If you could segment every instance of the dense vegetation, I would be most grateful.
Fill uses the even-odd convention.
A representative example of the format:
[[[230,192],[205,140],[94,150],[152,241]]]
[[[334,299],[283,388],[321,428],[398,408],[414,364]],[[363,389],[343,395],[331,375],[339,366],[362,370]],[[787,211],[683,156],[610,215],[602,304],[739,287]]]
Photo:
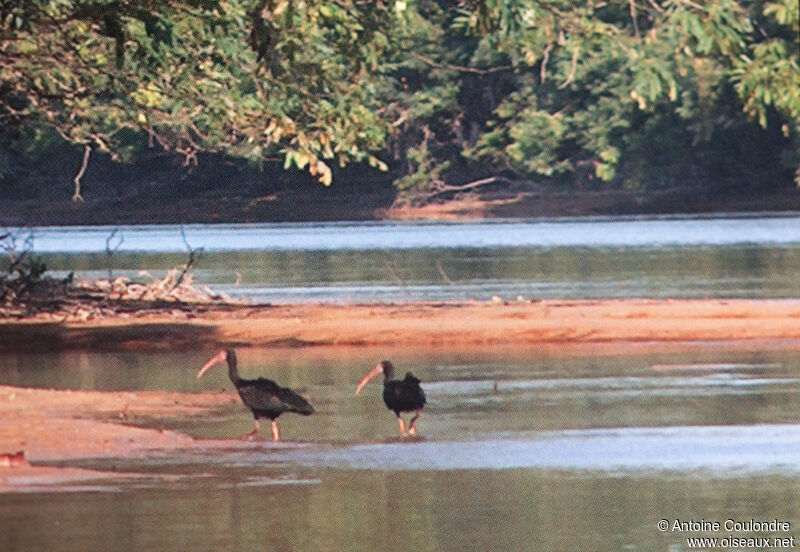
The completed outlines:
[[[174,152],[190,165],[200,153],[211,152],[311,171],[323,184],[330,184],[338,167],[354,162],[389,171],[406,197],[424,197],[457,187],[520,181],[574,187],[771,186],[800,178],[800,81],[797,0],[505,0],[419,1],[305,0],[0,0],[0,182],[14,178],[13,160],[65,140],[85,148],[84,165],[75,178],[75,198],[80,197],[80,178],[93,150],[125,161],[150,148]]]

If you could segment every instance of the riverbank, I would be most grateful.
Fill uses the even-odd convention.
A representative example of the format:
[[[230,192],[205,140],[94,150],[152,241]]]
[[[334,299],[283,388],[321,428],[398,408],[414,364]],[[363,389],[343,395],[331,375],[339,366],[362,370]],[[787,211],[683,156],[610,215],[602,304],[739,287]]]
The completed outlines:
[[[380,186],[366,190],[344,186],[324,188],[316,184],[299,184],[264,193],[241,190],[216,191],[191,197],[173,189],[130,193],[123,198],[88,194],[84,202],[75,203],[61,191],[52,196],[5,200],[0,217],[0,226],[40,226],[235,223],[261,223],[402,220],[460,221],[546,217],[610,216],[734,213],[770,213],[800,211],[800,190],[795,188],[771,191],[755,196],[744,193],[713,193],[692,190],[638,191],[623,190],[558,192],[527,191],[463,194],[444,200],[433,200],[419,204],[397,203],[394,191]]]
[[[172,420],[201,415],[237,402],[239,398],[233,393],[111,392],[37,389],[0,386],[0,457],[11,458],[12,462],[0,463],[0,493],[67,489],[75,485],[107,484],[109,480],[141,478],[142,474],[90,469],[69,464],[101,459],[131,459],[144,457],[153,450],[178,450],[196,446],[198,442],[186,435],[175,431],[138,427],[133,424],[142,419]],[[222,441],[229,447],[237,444]]]
[[[171,350],[219,346],[300,347],[323,346],[460,347],[648,343],[774,340],[800,344],[800,299],[753,300],[735,299],[613,299],[609,300],[545,300],[541,301],[330,305],[326,304],[280,305],[205,305],[189,308],[163,308],[96,316],[74,320],[56,313],[19,320],[0,320],[0,351],[107,350]]]
[[[666,351],[800,349],[800,299],[758,300],[726,299],[682,300],[622,299],[569,301],[432,303],[355,305],[294,305],[286,306],[216,305],[134,312],[74,321],[60,321],[52,315],[0,322],[0,351],[17,353],[68,350],[149,350],[202,349],[211,351],[215,347],[357,347],[459,350],[523,348],[529,355],[595,355]],[[233,391],[212,393],[69,391],[0,386],[0,454],[10,458],[22,451],[25,460],[13,467],[0,467],[0,493],[68,489],[75,485],[108,485],[110,480],[149,477],[171,477],[167,474],[148,474],[89,469],[100,460],[108,464],[150,461],[153,454],[178,457],[190,450],[207,451],[272,447],[270,442],[245,443],[228,440],[197,440],[177,431],[157,429],[161,421],[166,425],[236,407],[239,399]]]
[[[800,211],[800,191],[790,180],[766,186],[737,186],[723,181],[688,184],[684,187],[625,189],[603,186],[567,189],[527,181],[485,180],[482,186],[453,187],[434,195],[405,196],[395,188],[389,175],[361,167],[352,167],[341,172],[330,187],[323,186],[306,172],[267,167],[264,171],[239,161],[214,155],[198,156],[198,167],[182,167],[179,159],[153,154],[133,165],[115,163],[100,155],[94,156],[82,182],[83,202],[72,202],[74,173],[64,167],[80,167],[83,149],[65,147],[31,164],[1,190],[0,226],[41,226],[297,222],[389,220],[464,220],[508,218],[777,212]]]
[[[745,299],[611,299],[607,300],[545,300],[539,301],[336,305],[320,304],[270,306],[211,304],[182,308],[165,306],[155,309],[71,319],[58,313],[24,319],[0,321],[0,351],[115,350],[167,350],[217,347],[316,347],[323,346],[458,347],[564,345],[614,343],[672,343],[685,342],[779,340],[800,345],[800,299],[753,300]]]

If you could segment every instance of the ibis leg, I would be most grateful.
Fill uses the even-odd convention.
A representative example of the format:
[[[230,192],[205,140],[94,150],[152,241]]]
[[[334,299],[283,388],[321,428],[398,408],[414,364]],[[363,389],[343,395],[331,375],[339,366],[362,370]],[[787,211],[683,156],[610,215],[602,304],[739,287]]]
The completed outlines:
[[[274,442],[275,441],[279,441],[280,439],[280,431],[276,420],[272,420],[271,423],[272,433]]]
[[[405,424],[401,417],[398,414],[397,420],[398,418],[398,423],[401,436],[404,436],[406,432]]]
[[[260,422],[256,419],[254,423],[254,429],[250,432],[243,435],[241,437],[242,440],[251,440],[258,432],[260,427],[259,423]]]
[[[416,413],[410,421],[408,429],[408,434],[412,436],[417,436],[417,431],[415,425],[417,421],[420,417],[422,413],[422,409],[416,411]]]

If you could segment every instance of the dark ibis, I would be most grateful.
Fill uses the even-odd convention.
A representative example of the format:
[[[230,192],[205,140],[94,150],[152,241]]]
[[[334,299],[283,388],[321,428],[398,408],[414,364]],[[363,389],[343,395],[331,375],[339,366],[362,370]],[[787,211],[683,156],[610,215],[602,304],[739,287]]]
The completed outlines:
[[[271,422],[273,440],[280,441],[280,432],[276,419],[285,412],[293,412],[308,416],[314,412],[312,405],[304,398],[292,390],[280,386],[268,379],[260,378],[253,380],[242,379],[239,375],[237,367],[237,359],[235,351],[231,349],[223,349],[204,364],[197,374],[198,380],[210,367],[227,360],[229,377],[236,388],[243,403],[252,411],[255,421],[253,431],[242,436],[242,439],[249,439],[255,436],[259,429],[259,419],[269,418]]]
[[[367,383],[379,374],[383,373],[384,379],[383,399],[388,409],[394,411],[398,419],[398,423],[401,435],[406,435],[406,428],[400,412],[415,412],[408,425],[407,431],[409,435],[415,436],[417,432],[415,425],[419,418],[426,403],[425,395],[420,385],[420,380],[413,376],[410,372],[406,373],[405,378],[401,380],[392,379],[394,374],[394,365],[389,361],[384,360],[367,373],[358,384],[355,391],[357,395]]]

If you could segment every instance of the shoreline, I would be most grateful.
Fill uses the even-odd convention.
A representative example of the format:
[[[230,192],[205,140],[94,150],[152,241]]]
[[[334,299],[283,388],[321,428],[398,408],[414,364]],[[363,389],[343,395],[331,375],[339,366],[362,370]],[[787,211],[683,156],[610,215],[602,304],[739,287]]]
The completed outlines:
[[[778,341],[789,347],[800,347],[800,299],[630,299],[457,302],[371,304],[217,305],[168,304],[152,310],[102,315],[83,320],[69,320],[58,314],[0,320],[0,352],[33,352],[71,350],[129,351],[134,350],[181,350],[215,346],[293,348],[329,346],[340,347],[466,347],[569,345]]]
[[[77,204],[70,199],[71,190],[54,186],[51,173],[47,172],[46,182],[31,182],[23,188],[32,192],[6,198],[6,208],[0,215],[0,226],[48,226],[174,224],[390,221],[461,221],[541,218],[679,215],[687,216],[731,214],[769,214],[800,211],[800,192],[795,186],[787,185],[754,193],[731,188],[720,194],[715,186],[643,190],[605,189],[563,191],[529,183],[509,189],[463,190],[445,198],[411,201],[399,200],[397,191],[388,180],[342,180],[328,188],[312,180],[302,182],[278,180],[267,183],[244,185],[236,182],[236,175],[216,176],[204,186],[198,184],[189,191],[174,183],[174,168],[156,175],[132,175],[119,172],[120,166],[109,164],[110,173],[87,175],[85,201]],[[207,172],[212,176],[219,165],[210,165]],[[118,183],[109,191],[104,184],[109,181]]]
[[[0,352],[7,354],[83,349],[89,351],[152,351],[227,346],[238,347],[307,348],[312,355],[314,349],[362,347],[464,350],[522,349],[535,355],[597,355],[662,351],[745,350],[800,350],[800,299],[745,300],[741,299],[617,299],[521,302],[426,303],[355,305],[212,306],[117,315],[64,323],[54,316],[0,321]],[[70,491],[82,486],[105,485],[142,478],[144,474],[91,468],[99,460],[112,463],[148,458],[153,454],[183,454],[183,451],[273,447],[273,443],[195,439],[178,431],[136,427],[136,419],[178,420],[213,412],[239,402],[234,392],[74,391],[0,386],[0,456],[24,452],[24,463],[15,467],[0,467],[0,493]]]

